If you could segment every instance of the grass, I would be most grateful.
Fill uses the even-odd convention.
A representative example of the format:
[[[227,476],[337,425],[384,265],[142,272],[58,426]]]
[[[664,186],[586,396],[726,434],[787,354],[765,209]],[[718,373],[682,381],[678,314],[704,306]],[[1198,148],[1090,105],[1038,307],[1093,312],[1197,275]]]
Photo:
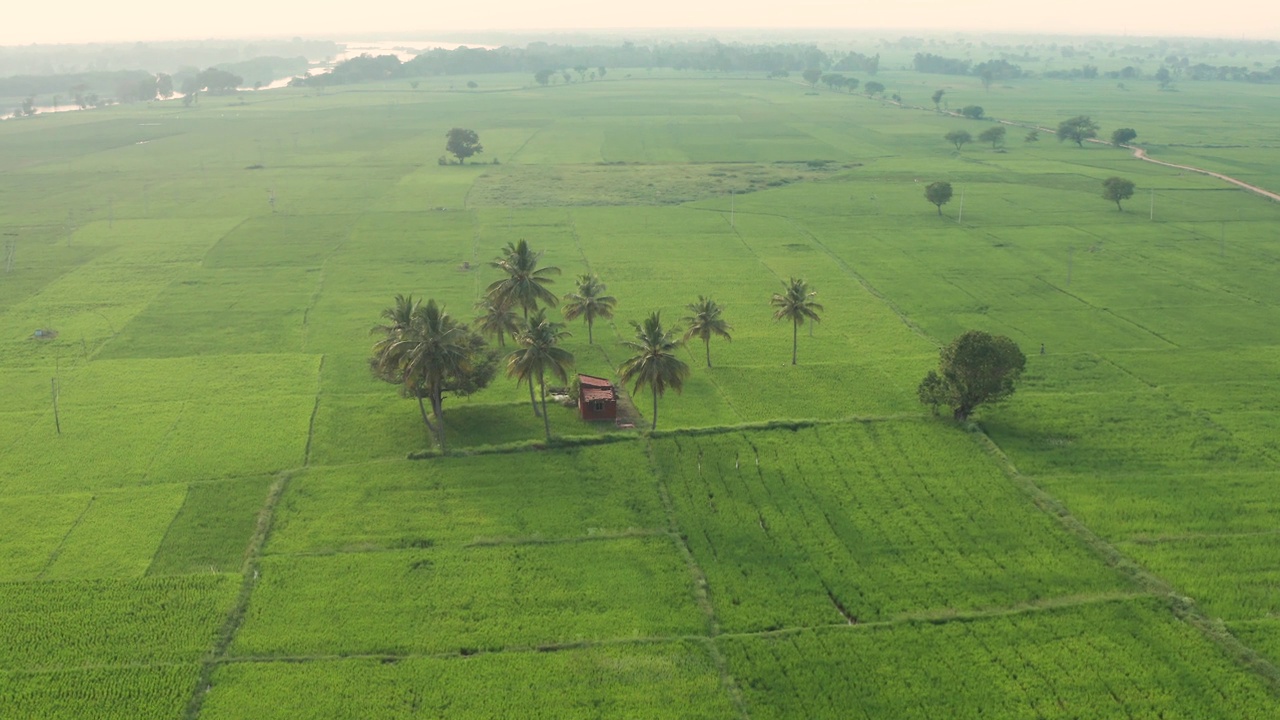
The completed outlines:
[[[941,135],[984,124],[784,82],[701,73],[611,69],[607,81],[534,89],[525,76],[479,77],[483,93],[450,92],[448,77],[313,92],[293,89],[143,108],[126,106],[0,123],[0,217],[17,246],[13,271],[0,274],[0,686],[0,703],[22,717],[243,717],[823,717],[1267,717],[1275,714],[1274,667],[1233,659],[1221,628],[1276,663],[1273,468],[1280,454],[1274,415],[1280,293],[1268,269],[1279,255],[1276,206],[1205,177],[1139,163],[1120,149],[1010,139],[1004,153],[973,144],[956,153]],[[475,396],[444,401],[453,458],[432,454],[414,403],[368,374],[369,330],[397,292],[435,298],[464,321],[494,274],[487,261],[522,237],[562,270],[558,294],[581,272],[597,272],[619,301],[616,317],[566,340],[582,371],[615,378],[631,322],[657,309],[671,326],[700,294],[722,303],[734,340],[683,351],[693,373],[683,392],[662,397],[658,434],[581,423],[570,408],[551,406],[551,447],[521,388],[502,375]],[[1274,98],[1251,84],[1184,83],[1177,93],[1050,80],[995,85],[888,69],[911,55],[889,48],[880,81],[915,105],[943,86],[953,107],[978,102],[994,117],[1045,124],[1086,112],[1110,128],[1133,125],[1155,157],[1213,167],[1275,186]],[[915,386],[947,341],[971,327],[1010,335],[1029,355],[1019,394],[975,418],[1021,476],[1015,484],[984,445],[917,404]],[[817,328],[799,328],[799,367],[790,366],[791,328],[772,320],[768,299],[789,276],[804,276],[827,308]],[[446,129],[475,127],[495,164],[437,166]],[[1171,608],[1110,567],[1118,557],[1160,577],[1181,599]],[[1123,213],[1099,197],[1102,178],[1129,176],[1139,188]],[[957,195],[939,218],[922,191],[933,180],[951,181]],[[1021,488],[1041,488],[1067,518],[1043,512]],[[266,488],[281,471],[292,478],[275,504]],[[647,426],[651,398],[632,397]]]

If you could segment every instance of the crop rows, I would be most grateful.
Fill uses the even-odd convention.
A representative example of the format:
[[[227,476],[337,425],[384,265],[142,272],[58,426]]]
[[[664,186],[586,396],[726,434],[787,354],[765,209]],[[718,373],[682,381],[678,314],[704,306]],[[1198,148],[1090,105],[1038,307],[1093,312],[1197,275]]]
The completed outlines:
[[[824,717],[930,719],[938,717],[1008,719],[1033,717],[1057,720],[1121,717],[1143,720],[1263,719],[1280,712],[1280,705],[1260,680],[1243,674],[1196,630],[1175,620],[1154,600],[1102,604],[941,624],[915,622],[868,628],[829,628],[765,637],[728,638],[721,641],[731,669],[742,688],[753,718]]]
[[[669,536],[653,538],[597,540],[558,544],[481,546],[458,550],[439,548],[313,556],[270,556],[262,562],[261,577],[232,650],[238,656],[283,655],[291,656],[470,652],[624,638],[644,638],[704,633],[705,619],[695,603],[692,577]]]
[[[656,444],[657,463],[673,499],[683,533],[710,582],[712,599],[727,631],[873,621],[922,612],[1009,606],[1059,596],[1106,592],[1122,587],[1118,578],[1021,496],[970,441],[921,422],[822,425],[807,429],[673,438]]]
[[[693,720],[732,717],[734,713],[706,646],[695,641],[654,644],[624,644],[546,652],[484,654],[463,658],[412,658],[393,661],[357,659],[308,662],[268,662],[232,663],[219,666],[201,716],[206,720],[252,717],[262,720],[290,720],[319,712],[330,718],[410,720],[445,717],[470,719],[519,717],[552,720],[568,719],[681,717]]]
[[[0,705],[6,718],[21,718],[25,720],[62,720],[69,718],[100,720],[171,720],[181,716],[198,678],[199,668],[194,664],[177,664],[152,667],[108,667],[36,672],[0,672]]]
[[[193,662],[209,649],[239,586],[239,577],[227,575],[196,575],[179,577],[136,580],[99,580],[11,583],[0,583],[0,635],[6,639],[0,646],[0,670],[61,669],[106,664],[145,664],[167,662]]]
[[[519,473],[512,473],[513,460],[530,456],[502,454],[433,459],[429,462],[392,462],[350,467],[313,469],[293,479],[278,508],[268,554],[287,554],[441,546],[453,549],[475,542],[538,541],[665,530],[665,522],[643,447],[634,441],[611,444],[537,453],[537,462],[521,463]]]

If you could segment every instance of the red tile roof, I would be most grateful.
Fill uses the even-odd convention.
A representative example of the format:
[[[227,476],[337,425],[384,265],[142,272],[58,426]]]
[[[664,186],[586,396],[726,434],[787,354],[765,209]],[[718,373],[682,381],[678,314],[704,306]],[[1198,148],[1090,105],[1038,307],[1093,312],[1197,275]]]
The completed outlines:
[[[578,374],[581,396],[584,401],[592,401],[601,400],[614,401],[616,398],[612,383],[607,379],[586,375]]]

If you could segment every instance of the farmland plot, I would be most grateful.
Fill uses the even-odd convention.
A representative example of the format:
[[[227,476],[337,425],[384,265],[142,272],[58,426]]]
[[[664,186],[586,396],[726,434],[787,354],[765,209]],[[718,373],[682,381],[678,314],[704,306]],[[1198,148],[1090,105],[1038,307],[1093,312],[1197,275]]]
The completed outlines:
[[[672,498],[683,533],[709,581],[712,600],[727,632],[850,622],[864,623],[915,615],[1034,603],[1060,596],[1115,592],[1126,586],[1116,575],[1038,511],[966,440],[920,422],[875,422],[709,436],[674,437],[655,444],[656,466]]]

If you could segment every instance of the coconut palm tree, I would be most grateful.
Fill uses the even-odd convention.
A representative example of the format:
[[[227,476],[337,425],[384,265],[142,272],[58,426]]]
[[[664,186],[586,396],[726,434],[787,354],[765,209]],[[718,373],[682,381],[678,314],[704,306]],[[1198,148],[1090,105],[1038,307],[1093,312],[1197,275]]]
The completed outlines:
[[[654,312],[642,323],[631,322],[635,332],[635,340],[622,343],[637,354],[623,362],[620,369],[620,376],[623,384],[634,381],[632,392],[636,393],[643,387],[648,386],[652,392],[653,402],[653,415],[651,429],[656,429],[658,410],[658,400],[669,387],[681,393],[684,381],[690,374],[689,366],[675,354],[683,341],[674,339],[677,328],[666,332],[662,327],[659,312]]]
[[[706,361],[708,369],[712,366],[709,348],[709,343],[712,336],[717,335],[731,341],[730,331],[733,327],[722,318],[723,308],[711,298],[707,298],[700,295],[697,302],[685,306],[690,314],[681,320],[689,325],[683,336],[683,340],[687,342],[690,338],[697,337],[702,339],[706,348]]]
[[[790,319],[793,324],[793,346],[792,365],[797,365],[798,326],[807,319],[815,323],[820,321],[819,313],[825,308],[815,301],[816,291],[811,291],[805,280],[792,277],[788,282],[784,282],[785,293],[775,293],[771,300],[771,305],[776,308],[773,316],[775,320]]]
[[[561,274],[558,267],[537,268],[542,253],[533,251],[526,240],[522,239],[515,243],[508,243],[503,254],[492,261],[491,266],[502,271],[506,276],[490,284],[486,291],[487,298],[498,305],[522,308],[524,319],[528,321],[530,311],[536,310],[540,302],[554,307],[559,299],[546,287],[555,281],[549,276]],[[530,400],[535,416],[540,413],[530,384]]]
[[[420,305],[421,300],[415,301],[411,294],[407,296],[396,294],[393,307],[385,308],[381,314],[381,318],[387,322],[374,327],[370,332],[388,335],[401,331],[409,326],[414,312]]]
[[[482,335],[489,336],[495,336],[499,347],[505,347],[505,336],[509,335],[514,338],[519,331],[521,323],[519,318],[509,305],[499,304],[486,296],[475,305],[480,314],[476,317],[477,328]]]
[[[406,395],[417,398],[424,422],[434,434],[442,453],[447,451],[442,414],[443,393],[447,381],[468,371],[474,351],[473,336],[464,325],[460,325],[432,299],[423,305],[405,297],[405,304],[413,308],[407,325],[392,328],[373,348],[372,368],[381,378],[398,378]],[[424,398],[430,401],[435,425],[428,420],[422,402]],[[393,315],[403,307],[398,296],[397,305],[391,309]]]
[[[535,377],[539,385],[546,438],[551,441],[549,421],[546,411],[546,396],[545,375],[549,373],[563,382],[567,382],[567,373],[574,363],[573,355],[557,345],[561,340],[570,336],[561,323],[552,322],[546,318],[544,310],[538,310],[530,319],[523,330],[514,340],[518,347],[507,359],[507,373],[519,382],[527,382],[532,387]]]
[[[578,287],[577,292],[566,294],[563,299],[565,303],[562,310],[564,318],[568,321],[573,321],[580,317],[584,318],[588,326],[589,344],[593,344],[593,323],[596,318],[608,320],[612,319],[617,300],[611,296],[603,295],[607,288],[595,274],[585,274],[578,277]]]
[[[491,266],[502,271],[506,276],[490,284],[486,291],[487,296],[494,302],[511,307],[521,307],[527,320],[530,312],[537,309],[539,303],[554,307],[559,299],[546,286],[554,282],[550,275],[560,275],[559,267],[537,267],[543,253],[532,251],[526,240],[522,239],[515,243],[508,243],[503,254],[492,261]]]

